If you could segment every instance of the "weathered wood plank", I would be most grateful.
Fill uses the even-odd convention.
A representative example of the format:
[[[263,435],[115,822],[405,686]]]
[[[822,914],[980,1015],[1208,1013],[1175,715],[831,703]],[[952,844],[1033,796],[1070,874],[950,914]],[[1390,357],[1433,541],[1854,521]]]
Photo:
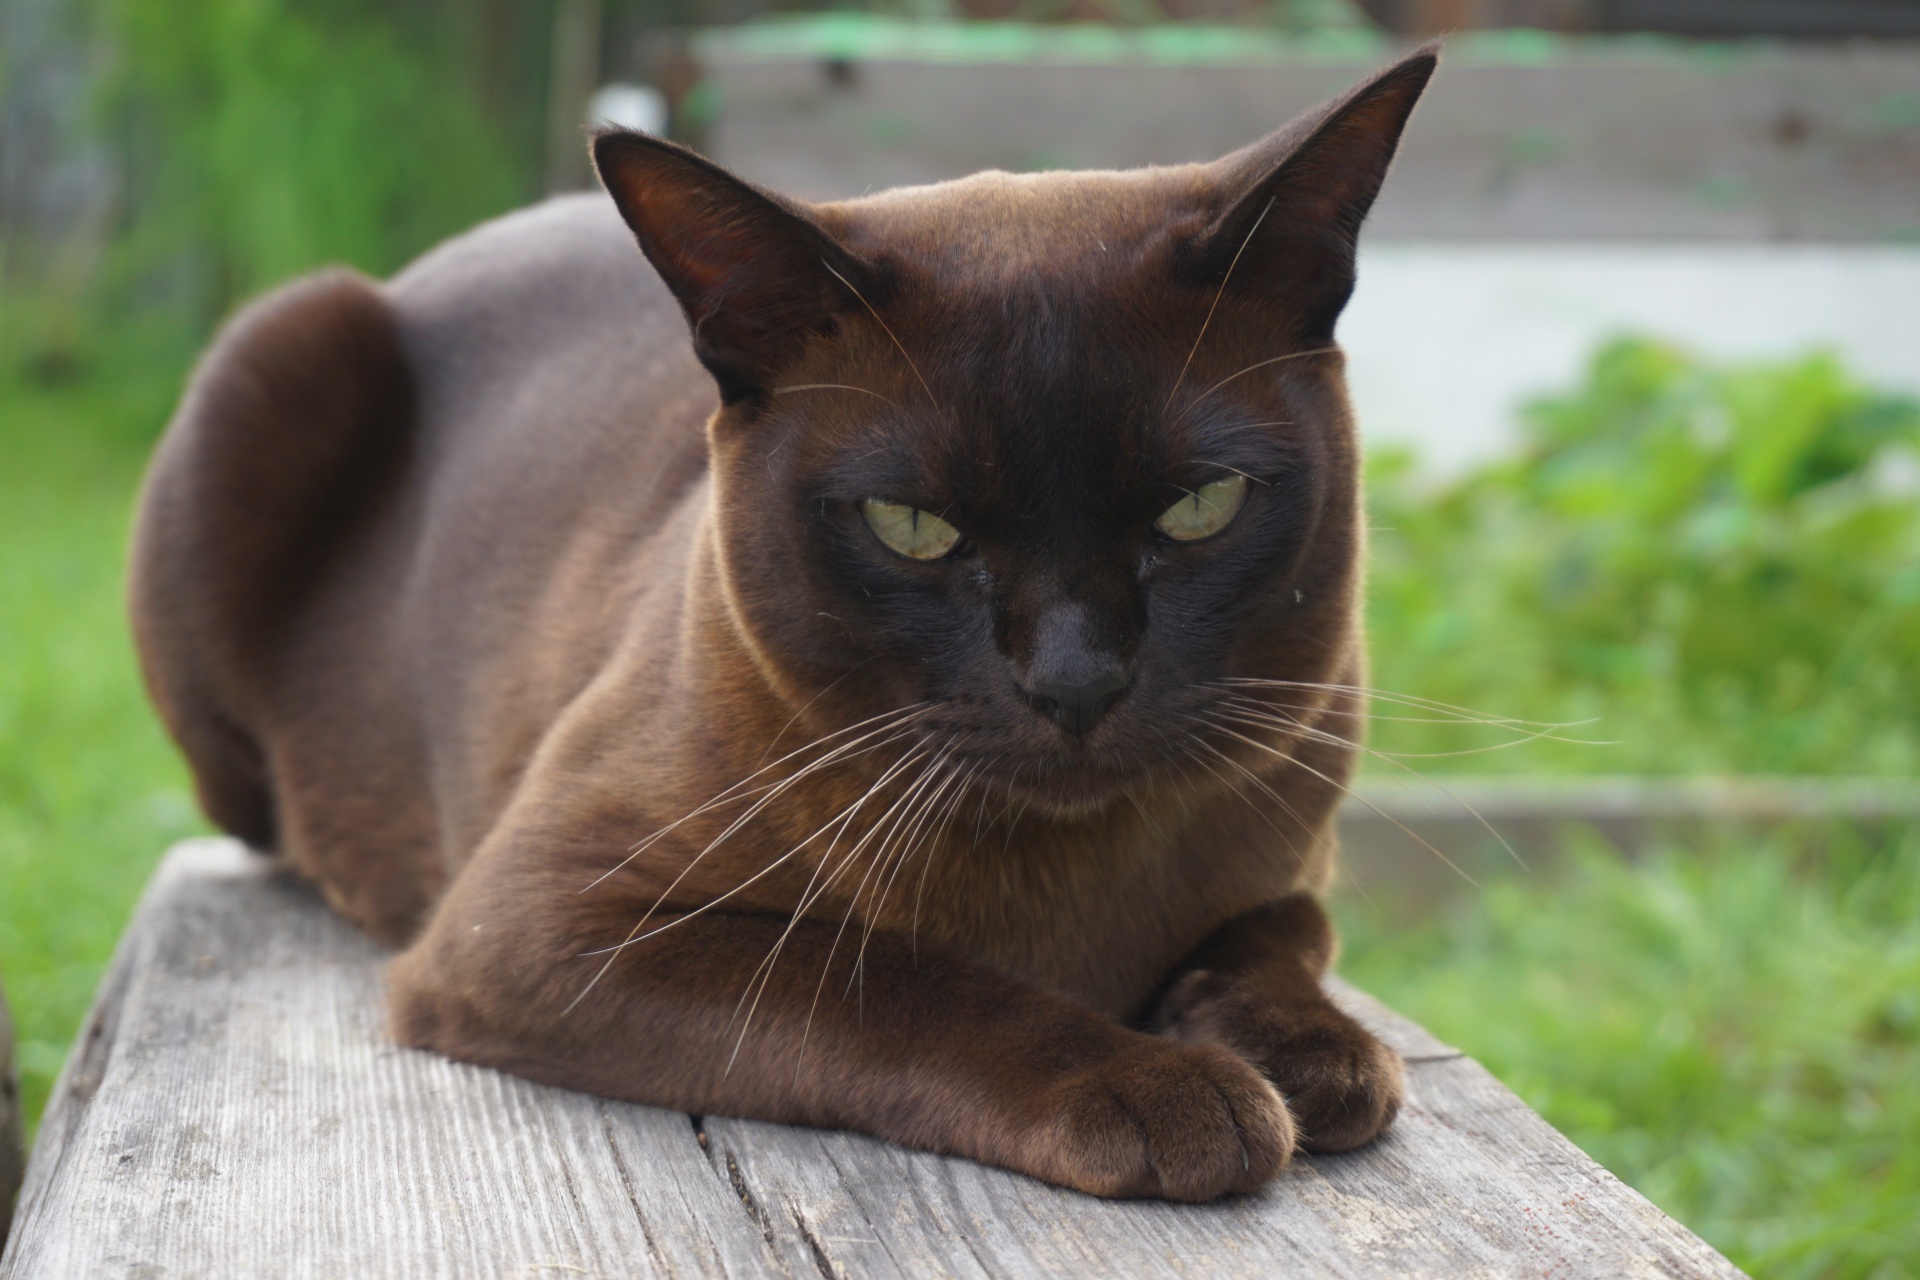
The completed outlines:
[[[326,910],[312,893],[223,842],[196,842],[173,852],[137,914],[44,1123],[2,1276],[134,1276],[679,1276],[776,1273],[764,1241],[705,1159],[685,1115],[613,1104],[394,1048],[382,1034],[378,986],[381,952]]]
[[[4,992],[0,992],[0,1245],[4,1244],[8,1234],[16,1196],[21,1183],[24,1167],[23,1126],[18,1079],[14,1061],[14,1032]]]
[[[860,1136],[686,1115],[604,1102],[392,1047],[382,1036],[378,996],[380,952],[327,911],[312,893],[224,842],[186,844],[170,855],[129,930],[41,1130],[0,1280],[82,1275],[106,1277],[912,1276],[1561,1275],[1738,1276],[1723,1258],[1587,1159],[1469,1059],[1349,987],[1335,994],[1410,1057],[1410,1109],[1387,1140],[1355,1156],[1302,1160],[1265,1194],[1206,1206],[1106,1203],[967,1162],[912,1153]]]
[[[907,1153],[861,1137],[723,1120],[706,1122],[715,1149],[739,1166],[761,1212],[837,1263],[836,1273],[859,1277],[1081,1275],[1202,1278],[1270,1274],[1337,1277],[1509,1275],[1596,1276],[1731,1276],[1739,1273],[1699,1240],[1589,1160],[1469,1058],[1424,1059],[1411,1067],[1409,1107],[1389,1137],[1364,1153],[1299,1161],[1262,1195],[1210,1205],[1114,1204],[1062,1192],[968,1163]]]

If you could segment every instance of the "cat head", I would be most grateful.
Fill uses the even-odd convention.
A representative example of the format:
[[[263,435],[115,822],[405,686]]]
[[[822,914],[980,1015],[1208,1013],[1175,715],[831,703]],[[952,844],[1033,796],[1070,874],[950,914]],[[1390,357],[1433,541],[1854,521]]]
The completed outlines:
[[[915,731],[929,748],[1053,812],[1094,808],[1187,758],[1180,744],[1235,677],[1334,681],[1354,658],[1361,536],[1356,446],[1333,329],[1354,285],[1355,237],[1437,58],[1425,49],[1271,136],[1212,163],[1119,172],[997,173],[814,206],[762,191],[687,150],[642,134],[608,130],[593,140],[597,168],[646,255],[679,300],[723,403],[709,426],[715,546],[733,617],[785,700],[830,728],[916,706]]]

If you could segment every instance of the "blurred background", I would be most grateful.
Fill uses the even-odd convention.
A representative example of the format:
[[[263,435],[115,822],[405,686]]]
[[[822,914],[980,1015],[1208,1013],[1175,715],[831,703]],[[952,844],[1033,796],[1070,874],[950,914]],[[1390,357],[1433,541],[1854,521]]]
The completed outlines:
[[[580,128],[598,118],[670,133],[761,181],[811,198],[972,172],[1207,159],[1256,137],[1430,34],[1457,31],[1366,234],[1358,296],[1341,325],[1370,454],[1376,712],[1360,797],[1342,817],[1350,869],[1339,895],[1348,975],[1480,1058],[1585,1149],[1758,1276],[1905,1277],[1920,1271],[1920,392],[1920,0],[886,0],[831,10],[781,0],[0,0],[0,976],[13,1009],[26,1119],[36,1118],[134,898],[167,842],[202,829],[181,768],[141,697],[120,613],[123,550],[134,487],[196,350],[249,295],[327,261],[381,273],[480,219],[589,181]]]

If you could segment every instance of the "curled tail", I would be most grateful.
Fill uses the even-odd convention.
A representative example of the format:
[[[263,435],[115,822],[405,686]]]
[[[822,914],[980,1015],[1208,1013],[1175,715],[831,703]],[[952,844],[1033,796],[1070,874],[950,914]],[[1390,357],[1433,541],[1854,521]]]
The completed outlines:
[[[413,413],[413,385],[392,310],[378,286],[359,274],[337,268],[298,280],[254,303],[229,322],[198,366],[152,461],[136,516],[128,599],[134,636],[149,692],[192,766],[203,808],[219,826],[258,848],[272,848],[276,838],[274,789],[264,727],[275,692],[286,678],[285,655],[293,627],[340,544],[366,519],[405,464]]]

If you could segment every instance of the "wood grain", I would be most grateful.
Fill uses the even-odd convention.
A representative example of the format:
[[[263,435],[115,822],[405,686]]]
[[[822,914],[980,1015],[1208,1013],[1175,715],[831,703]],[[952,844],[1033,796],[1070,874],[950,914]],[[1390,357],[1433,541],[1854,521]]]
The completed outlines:
[[[224,841],[196,841],[171,852],[129,929],[41,1129],[0,1280],[64,1277],[815,1277],[1116,1275],[1134,1277],[1500,1275],[1737,1277],[1739,1271],[1560,1137],[1479,1066],[1360,993],[1337,985],[1336,996],[1410,1058],[1410,1106],[1388,1139],[1355,1155],[1300,1160],[1266,1193],[1203,1207],[1103,1202],[960,1160],[913,1153],[856,1135],[689,1116],[575,1095],[390,1046],[380,1030],[378,950],[331,914],[310,891]]]

